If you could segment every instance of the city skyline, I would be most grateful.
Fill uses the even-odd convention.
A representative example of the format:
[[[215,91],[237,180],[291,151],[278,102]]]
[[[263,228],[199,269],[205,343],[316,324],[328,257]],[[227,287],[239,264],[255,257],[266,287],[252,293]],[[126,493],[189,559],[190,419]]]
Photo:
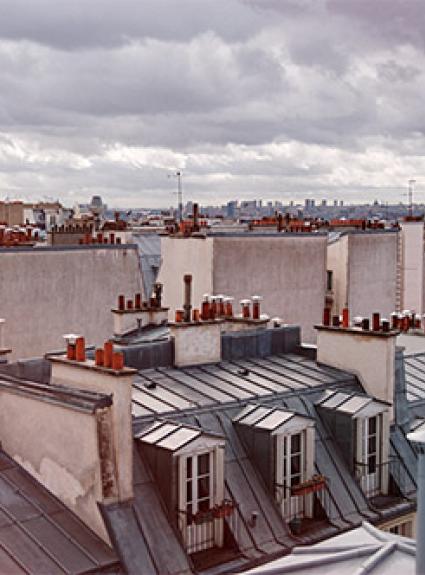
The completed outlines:
[[[176,205],[175,184],[167,175],[182,170],[184,199],[206,204],[224,203],[235,198],[303,201],[307,197],[343,200],[347,203],[406,201],[408,179],[416,179],[415,200],[423,203],[424,114],[420,98],[425,82],[423,51],[424,15],[420,1],[379,2],[324,0],[204,0],[201,11],[197,0],[137,1],[133,0],[60,3],[49,0],[3,0],[0,24],[0,77],[3,89],[0,98],[0,197],[20,198],[30,201],[54,197],[69,206],[99,193],[109,205],[160,207]]]

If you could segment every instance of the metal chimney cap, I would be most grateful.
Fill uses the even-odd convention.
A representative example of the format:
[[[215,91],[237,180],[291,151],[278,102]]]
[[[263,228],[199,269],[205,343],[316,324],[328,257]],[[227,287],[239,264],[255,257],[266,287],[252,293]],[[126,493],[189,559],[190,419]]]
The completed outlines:
[[[71,344],[75,344],[77,339],[83,335],[79,334],[76,334],[70,333],[68,334],[64,334],[63,337],[66,341],[66,342]]]
[[[252,301],[259,301],[263,300],[263,297],[259,295],[254,295],[252,296],[251,297]]]

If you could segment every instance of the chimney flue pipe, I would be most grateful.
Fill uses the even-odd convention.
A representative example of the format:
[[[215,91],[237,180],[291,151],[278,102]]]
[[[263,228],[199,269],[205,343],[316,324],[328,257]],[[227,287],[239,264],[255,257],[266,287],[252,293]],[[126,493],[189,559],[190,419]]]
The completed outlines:
[[[324,308],[323,317],[323,325],[326,326],[330,326],[331,320],[331,312],[330,308]]]
[[[184,322],[188,324],[191,320],[191,311],[192,307],[191,302],[191,297],[192,277],[189,273],[184,276],[184,306],[183,304],[184,312]]]
[[[204,294],[201,309],[201,319],[205,321],[209,319],[210,317],[210,307],[209,298],[208,294]]]
[[[372,327],[373,331],[380,331],[380,315],[378,312],[374,312],[372,316]]]
[[[342,313],[342,327],[344,328],[348,328],[349,326],[349,309],[346,307],[344,307]]]
[[[154,284],[154,293],[155,295],[156,307],[161,308],[162,304],[162,291],[163,287],[161,283],[158,282]]]
[[[253,303],[252,306],[252,316],[254,320],[259,320],[260,318],[260,301],[262,300],[262,296],[255,295],[251,298]]]
[[[242,306],[242,317],[245,319],[249,319],[251,315],[250,312],[250,300],[246,299],[240,301],[240,305]]]

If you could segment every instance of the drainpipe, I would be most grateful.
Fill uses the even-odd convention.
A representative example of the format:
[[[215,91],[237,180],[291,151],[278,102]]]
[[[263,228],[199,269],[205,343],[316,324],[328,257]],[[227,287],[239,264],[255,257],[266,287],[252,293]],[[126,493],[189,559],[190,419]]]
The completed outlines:
[[[407,437],[416,447],[418,454],[417,492],[417,504],[416,527],[416,575],[425,575],[425,431],[415,431],[407,435]]]
[[[185,288],[184,293],[184,323],[190,323],[191,319],[191,311],[192,307],[191,302],[191,291],[192,277],[190,274],[184,275],[184,284]]]

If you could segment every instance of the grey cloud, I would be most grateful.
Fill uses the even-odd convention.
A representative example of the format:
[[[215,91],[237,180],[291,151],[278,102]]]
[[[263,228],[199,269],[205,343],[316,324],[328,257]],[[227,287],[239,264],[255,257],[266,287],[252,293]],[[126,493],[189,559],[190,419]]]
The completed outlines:
[[[368,187],[387,191],[409,174],[419,178],[423,168],[425,117],[421,97],[425,87],[425,68],[422,45],[423,18],[417,2],[342,0],[75,0],[1,0],[0,11],[0,135],[0,195],[12,194],[34,197],[43,193],[70,202],[99,192],[109,203],[133,205],[167,205],[175,201],[166,173],[177,166],[185,170],[186,198],[225,199],[234,195],[279,197],[313,192],[364,196]],[[383,4],[391,7],[381,14]]]

